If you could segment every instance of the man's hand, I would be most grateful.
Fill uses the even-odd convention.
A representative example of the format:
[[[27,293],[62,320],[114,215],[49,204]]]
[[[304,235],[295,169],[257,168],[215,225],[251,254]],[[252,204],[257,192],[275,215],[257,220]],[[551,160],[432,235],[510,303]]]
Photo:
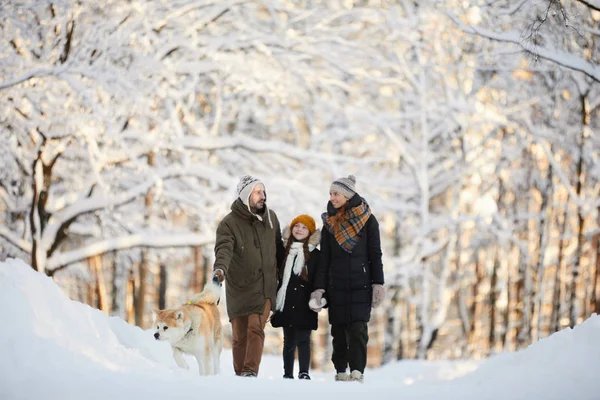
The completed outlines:
[[[372,303],[372,308],[376,308],[381,305],[385,297],[385,291],[384,286],[379,284],[375,284],[371,287],[373,288]]]
[[[222,269],[215,269],[213,273],[213,280],[215,280],[219,283],[221,283],[223,282],[225,277],[224,273]]]
[[[321,289],[317,289],[311,293],[309,302],[309,306],[313,312],[320,312],[325,305],[327,304],[326,299],[323,298],[323,294],[325,293],[325,290]]]

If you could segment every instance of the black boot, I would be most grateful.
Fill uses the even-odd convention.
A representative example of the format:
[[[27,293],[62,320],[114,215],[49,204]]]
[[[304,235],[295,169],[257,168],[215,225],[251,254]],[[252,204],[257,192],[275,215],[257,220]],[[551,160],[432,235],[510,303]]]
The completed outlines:
[[[303,380],[312,380],[307,372],[300,372],[298,376],[298,379]]]

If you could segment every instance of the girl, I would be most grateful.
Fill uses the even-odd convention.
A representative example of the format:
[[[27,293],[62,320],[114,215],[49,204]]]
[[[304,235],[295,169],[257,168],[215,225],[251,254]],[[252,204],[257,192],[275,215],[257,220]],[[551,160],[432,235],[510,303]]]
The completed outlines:
[[[294,364],[296,349],[298,347],[299,369],[298,379],[310,379],[309,373],[310,359],[310,339],[311,331],[317,329],[317,313],[312,311],[308,305],[312,288],[312,283],[319,257],[319,250],[315,249],[320,239],[320,231],[316,229],[314,218],[304,214],[296,217],[284,231],[283,236],[285,247],[285,256],[281,270],[280,283],[277,293],[275,310],[271,320],[272,327],[283,327],[284,337],[283,355],[284,373],[284,378],[293,379]]]
[[[362,381],[367,359],[368,325],[372,308],[378,307],[384,299],[382,256],[378,221],[372,213],[366,201],[356,193],[354,176],[350,176],[337,179],[330,185],[330,200],[327,205],[327,212],[322,215],[324,225],[320,244],[321,254],[311,299],[319,304],[325,292],[327,293],[333,348],[332,361],[336,370],[335,381]],[[349,365],[351,374],[349,376],[346,371]],[[317,312],[321,308],[312,308]]]

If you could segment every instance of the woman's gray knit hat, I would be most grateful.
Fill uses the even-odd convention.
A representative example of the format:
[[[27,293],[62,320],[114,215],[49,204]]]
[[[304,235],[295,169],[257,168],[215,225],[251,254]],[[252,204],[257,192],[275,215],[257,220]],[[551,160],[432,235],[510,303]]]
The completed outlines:
[[[330,192],[335,191],[343,195],[348,199],[352,198],[356,194],[356,190],[355,186],[356,182],[356,179],[354,175],[350,175],[344,179],[344,177],[336,179],[330,186]]]

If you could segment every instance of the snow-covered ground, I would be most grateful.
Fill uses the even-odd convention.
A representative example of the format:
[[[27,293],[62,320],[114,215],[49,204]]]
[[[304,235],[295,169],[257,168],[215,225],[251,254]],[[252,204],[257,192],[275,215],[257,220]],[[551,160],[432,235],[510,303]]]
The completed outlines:
[[[115,317],[110,317],[86,305],[70,300],[49,277],[35,272],[21,260],[8,260],[0,264],[0,312],[3,324],[0,336],[0,399],[128,399],[228,399],[239,396],[247,400],[268,398],[292,400],[323,399],[333,396],[345,399],[492,399],[496,400],[533,399],[600,399],[600,379],[597,372],[600,361],[600,317],[594,316],[573,330],[566,329],[517,353],[500,355],[483,362],[465,361],[428,362],[404,361],[365,371],[365,384],[333,382],[333,374],[312,372],[313,381],[283,380],[280,357],[265,356],[258,379],[234,377],[231,361],[231,351],[225,350],[222,356],[220,376],[198,377],[193,359],[189,359],[190,371],[179,370],[172,358],[169,345],[155,341],[150,331],[144,331]]]

